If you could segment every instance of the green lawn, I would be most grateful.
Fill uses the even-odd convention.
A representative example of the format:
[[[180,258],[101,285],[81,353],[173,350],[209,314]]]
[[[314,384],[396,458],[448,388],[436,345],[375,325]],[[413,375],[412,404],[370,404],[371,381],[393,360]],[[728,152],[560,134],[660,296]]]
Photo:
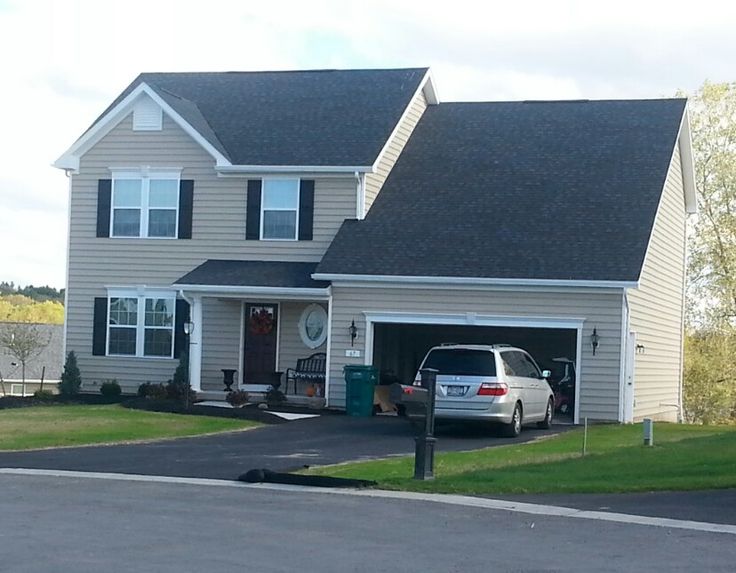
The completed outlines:
[[[218,432],[240,430],[258,426],[254,422],[213,417],[170,414],[127,409],[117,405],[65,405],[59,406],[34,407],[0,410],[0,450],[20,450],[37,448],[121,442],[190,436]]]
[[[530,443],[490,448],[469,452],[437,454],[435,465],[435,481],[413,481],[413,457],[356,463],[316,468],[311,472],[325,475],[375,480],[384,489],[471,494],[574,492],[614,492],[664,490],[685,490],[736,487],[736,426],[698,426],[657,423],[655,427],[655,447],[642,446],[642,425],[611,425],[590,427],[588,435],[588,455],[581,458],[582,428]]]

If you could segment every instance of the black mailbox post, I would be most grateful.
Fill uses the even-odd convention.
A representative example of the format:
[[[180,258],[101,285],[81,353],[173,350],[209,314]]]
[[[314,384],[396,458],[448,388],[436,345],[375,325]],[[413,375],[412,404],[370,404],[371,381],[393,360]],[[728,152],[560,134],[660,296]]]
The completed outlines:
[[[425,415],[425,421],[423,432],[419,435],[415,437],[416,446],[415,451],[415,460],[414,479],[423,480],[428,480],[434,478],[433,470],[434,466],[434,452],[436,441],[434,435],[436,384],[437,370],[428,368],[420,370],[422,388],[426,390]]]
[[[422,480],[433,479],[434,453],[435,445],[437,440],[434,436],[436,387],[437,370],[428,368],[420,370],[421,381],[420,386],[396,384],[392,384],[390,390],[390,398],[393,403],[405,405],[407,411],[422,412],[424,419],[424,423],[421,433],[415,437],[415,465],[414,478]]]

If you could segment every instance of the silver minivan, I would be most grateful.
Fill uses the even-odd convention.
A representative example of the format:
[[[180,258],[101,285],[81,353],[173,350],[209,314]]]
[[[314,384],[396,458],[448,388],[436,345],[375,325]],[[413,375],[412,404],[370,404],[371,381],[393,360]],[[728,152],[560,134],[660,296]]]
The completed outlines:
[[[487,345],[446,344],[430,348],[419,369],[432,368],[438,370],[435,413],[437,418],[473,420],[483,420],[503,425],[505,435],[513,437],[518,436],[524,423],[536,422],[539,427],[547,428],[551,426],[554,409],[554,395],[547,381],[549,371],[542,372],[528,353],[522,349],[503,344]],[[420,376],[418,372],[414,384],[419,385]]]

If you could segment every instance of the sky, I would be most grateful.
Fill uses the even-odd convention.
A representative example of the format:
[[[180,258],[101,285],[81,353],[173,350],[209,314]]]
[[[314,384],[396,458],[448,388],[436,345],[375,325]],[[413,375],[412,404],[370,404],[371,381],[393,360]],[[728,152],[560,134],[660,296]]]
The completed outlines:
[[[140,72],[262,70],[431,66],[441,101],[672,97],[679,89],[692,94],[706,79],[716,82],[736,81],[736,3],[703,1],[514,1],[350,1],[172,1],[0,0],[0,44],[2,83],[0,105],[0,281],[65,287],[68,187],[65,173],[50,166]]]

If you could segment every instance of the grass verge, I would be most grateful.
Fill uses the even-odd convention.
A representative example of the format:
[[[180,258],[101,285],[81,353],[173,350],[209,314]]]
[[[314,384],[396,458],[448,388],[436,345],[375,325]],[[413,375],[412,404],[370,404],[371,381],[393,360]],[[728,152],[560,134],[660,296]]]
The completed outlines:
[[[64,405],[59,406],[31,407],[0,412],[0,450],[20,450],[64,446],[74,446],[104,443],[124,442],[190,436],[255,427],[257,423],[249,421],[201,416],[190,416],[133,410],[116,405]]]
[[[658,423],[655,427],[655,447],[642,446],[642,425],[611,425],[590,427],[588,435],[588,455],[581,457],[582,428],[530,443],[497,447],[467,452],[442,453],[435,457],[435,481],[413,481],[413,457],[398,458],[315,468],[310,473],[332,476],[374,480],[384,489],[477,495],[492,494],[626,492],[664,490],[689,490],[736,487],[736,426],[698,426]]]

